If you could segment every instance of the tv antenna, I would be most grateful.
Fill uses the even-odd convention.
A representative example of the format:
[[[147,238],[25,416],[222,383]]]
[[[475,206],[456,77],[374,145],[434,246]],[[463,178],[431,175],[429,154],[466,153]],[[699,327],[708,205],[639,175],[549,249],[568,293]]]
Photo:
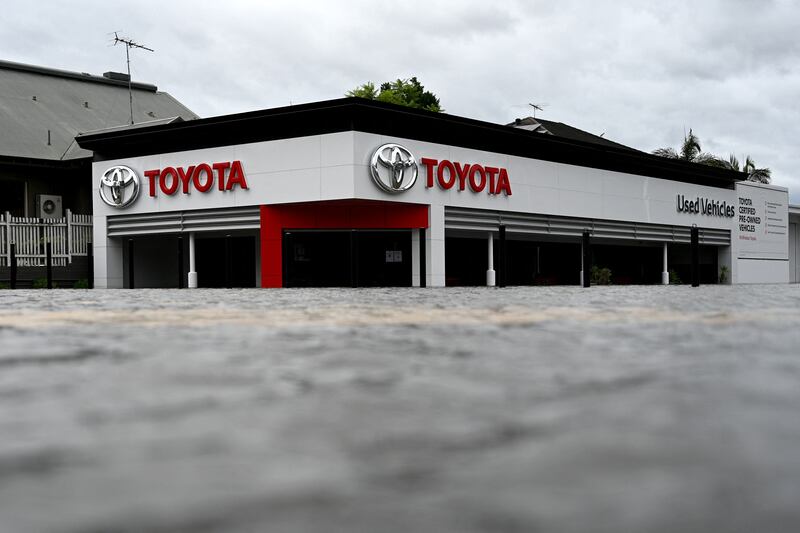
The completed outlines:
[[[544,107],[548,106],[550,104],[545,103],[541,103],[537,104],[533,103],[529,103],[528,105],[533,108],[533,118],[536,118],[536,111],[544,112]]]
[[[130,68],[130,48],[136,48],[154,52],[153,49],[137,43],[131,39],[120,38],[115,30],[114,35],[114,46],[120,43],[125,44],[126,48],[127,71],[128,79],[129,98],[130,108],[130,125],[134,124],[133,114],[132,91],[132,86]]]

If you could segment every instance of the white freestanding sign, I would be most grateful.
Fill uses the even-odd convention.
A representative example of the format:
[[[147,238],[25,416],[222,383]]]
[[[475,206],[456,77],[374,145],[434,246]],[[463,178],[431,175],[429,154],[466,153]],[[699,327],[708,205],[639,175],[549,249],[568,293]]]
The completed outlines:
[[[739,182],[736,188],[737,195],[736,212],[732,234],[732,246],[736,263],[734,276],[737,283],[789,282],[788,233],[788,189],[780,187],[751,182]]]

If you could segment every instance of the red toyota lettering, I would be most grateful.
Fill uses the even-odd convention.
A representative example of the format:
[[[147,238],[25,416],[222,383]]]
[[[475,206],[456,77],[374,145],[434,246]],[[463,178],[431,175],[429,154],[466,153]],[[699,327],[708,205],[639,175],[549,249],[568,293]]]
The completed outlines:
[[[224,181],[225,170],[231,166],[231,163],[227,162],[221,162],[219,163],[215,163],[212,165],[213,169],[217,172],[217,178],[218,188],[221,192],[225,190],[225,179]]]
[[[434,184],[434,170],[437,164],[438,164],[438,160],[429,158],[421,157],[421,162],[426,168],[426,185],[428,188],[432,188]]]
[[[233,186],[238,184],[243,190],[248,188],[247,184],[242,168],[241,162],[237,160],[232,162],[228,180],[225,186],[225,190],[232,190]]]
[[[454,165],[448,160],[444,160],[438,164],[437,178],[438,182],[441,188],[445,189],[449,189],[455,184],[456,178],[456,173]],[[444,170],[447,170],[449,179],[445,181],[444,174]]]
[[[160,189],[166,194],[171,195],[176,192],[180,184],[180,179],[174,167],[167,167],[161,171],[159,178]],[[172,177],[171,183],[168,187],[166,184],[168,176]]]
[[[211,189],[213,185],[213,172],[211,167],[208,164],[204,163],[197,166],[194,173],[192,181],[195,189],[199,192],[205,193]],[[204,172],[206,176],[205,183],[201,182],[201,172]]]
[[[471,170],[469,176],[469,180],[470,186],[473,191],[477,193],[483,191],[486,185],[486,177],[483,166],[476,164],[471,166]],[[476,174],[480,176],[480,183],[476,182]]]
[[[196,166],[190,166],[187,171],[182,167],[177,168],[178,173],[182,186],[182,192],[185,194],[189,194],[189,184],[192,178],[192,174],[193,174]]]
[[[504,194],[508,196],[512,195],[510,182],[507,169],[468,163],[452,162],[448,160],[439,161],[435,159],[422,157],[420,160],[426,170],[426,188],[434,188],[434,174],[439,187],[445,190],[451,189],[457,182],[459,191],[466,190],[467,182],[472,192],[479,193],[486,190],[489,195]]]
[[[144,175],[149,179],[149,193],[151,197],[156,197],[156,184],[164,195],[174,195],[180,189],[183,194],[190,194],[192,188],[201,193],[205,193],[211,190],[216,179],[218,191],[230,191],[238,187],[242,189],[249,189],[241,161],[236,160],[231,162],[203,163],[186,167],[173,167],[169,166],[162,169],[145,170]]]
[[[149,194],[152,198],[156,196],[156,184],[158,177],[161,171],[157,169],[155,170],[148,170],[143,173],[148,178],[149,182]]]

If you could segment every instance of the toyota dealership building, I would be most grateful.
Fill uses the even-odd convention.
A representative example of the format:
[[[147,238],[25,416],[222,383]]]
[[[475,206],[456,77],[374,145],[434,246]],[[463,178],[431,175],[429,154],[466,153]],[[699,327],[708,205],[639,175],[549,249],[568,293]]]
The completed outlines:
[[[546,134],[531,127],[506,126],[350,98],[163,125],[126,128],[80,135],[77,143],[93,152],[94,271],[96,287],[195,287],[401,286],[579,284],[583,270],[608,268],[613,283],[662,283],[688,281],[690,274],[690,232],[698,227],[700,276],[704,283],[784,283],[797,280],[796,233],[790,250],[788,193],[785,188],[748,182],[742,173],[662,158],[615,144]]]

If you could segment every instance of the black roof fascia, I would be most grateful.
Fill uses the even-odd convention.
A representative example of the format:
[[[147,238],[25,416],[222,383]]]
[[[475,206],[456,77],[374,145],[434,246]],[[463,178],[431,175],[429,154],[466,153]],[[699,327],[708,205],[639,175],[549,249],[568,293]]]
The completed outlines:
[[[744,173],[665,158],[642,152],[549,135],[543,135],[513,127],[356,98],[333,100],[209,118],[115,132],[101,132],[79,135],[76,139],[80,146],[95,153],[95,161],[290,138],[348,131],[359,131],[481,150],[554,162],[730,189],[747,177]]]

